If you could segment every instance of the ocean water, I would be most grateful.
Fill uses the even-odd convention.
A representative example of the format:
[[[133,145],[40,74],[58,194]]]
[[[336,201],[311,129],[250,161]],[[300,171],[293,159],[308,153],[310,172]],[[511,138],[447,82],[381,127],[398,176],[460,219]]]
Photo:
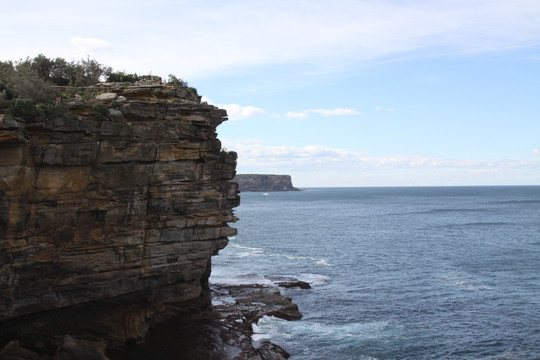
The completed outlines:
[[[304,319],[290,322],[270,317],[262,318],[254,328],[256,341],[269,339],[286,349],[294,359],[540,359],[540,186],[526,187],[421,187],[399,188],[309,188],[302,192],[242,193],[240,206],[236,209],[238,234],[213,260],[211,283],[232,283],[265,282],[264,275],[292,276],[311,283],[311,290],[285,289],[280,290],[299,305]]]

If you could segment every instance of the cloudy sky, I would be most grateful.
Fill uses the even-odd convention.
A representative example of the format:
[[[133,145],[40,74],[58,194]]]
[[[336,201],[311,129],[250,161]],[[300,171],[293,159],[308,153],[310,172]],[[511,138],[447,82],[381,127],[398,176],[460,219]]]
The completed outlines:
[[[217,129],[225,148],[239,152],[238,173],[291,174],[296,186],[518,185],[540,185],[540,0],[362,0],[152,1],[11,1],[2,6],[0,60],[16,60],[41,54],[73,60],[89,57],[116,69],[140,74],[151,73],[166,78],[170,72],[189,82],[209,102],[228,110],[229,120]]]

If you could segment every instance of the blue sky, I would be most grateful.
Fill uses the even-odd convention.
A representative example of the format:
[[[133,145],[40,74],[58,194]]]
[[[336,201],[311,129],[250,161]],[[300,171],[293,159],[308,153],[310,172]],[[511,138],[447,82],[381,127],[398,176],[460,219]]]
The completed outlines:
[[[70,59],[93,58],[118,70],[159,75],[165,78],[172,73],[188,81],[209,102],[228,110],[229,120],[217,129],[225,148],[239,152],[238,173],[291,174],[295,186],[529,185],[540,185],[540,2],[536,0],[478,0],[426,1],[385,0],[193,1],[95,1],[89,3],[54,1],[11,2],[3,7],[1,60],[15,60],[39,54]]]

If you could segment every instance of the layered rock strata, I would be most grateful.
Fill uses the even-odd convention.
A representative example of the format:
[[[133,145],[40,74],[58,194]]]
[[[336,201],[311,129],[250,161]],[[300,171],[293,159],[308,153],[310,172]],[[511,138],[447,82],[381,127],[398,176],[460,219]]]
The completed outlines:
[[[99,87],[89,88],[60,104],[68,111],[62,116],[29,120],[0,114],[0,323],[23,315],[108,299],[128,299],[151,304],[181,302],[198,298],[210,272],[210,257],[227,244],[228,238],[237,232],[227,224],[236,221],[231,209],[239,204],[237,184],[229,181],[235,176],[235,156],[222,151],[215,128],[226,119],[226,111],[200,102],[200,97],[191,89],[162,85],[130,86],[106,84]]]
[[[293,186],[291,176],[287,175],[254,174],[237,174],[233,181],[238,183],[240,192],[262,192],[285,191],[300,191]]]

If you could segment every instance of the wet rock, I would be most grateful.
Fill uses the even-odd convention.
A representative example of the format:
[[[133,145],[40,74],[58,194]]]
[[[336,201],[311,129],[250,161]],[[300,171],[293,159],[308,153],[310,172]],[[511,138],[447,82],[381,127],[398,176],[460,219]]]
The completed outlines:
[[[66,335],[61,346],[53,357],[53,360],[105,360],[104,356],[93,346],[83,341],[78,340],[68,335]]]
[[[279,287],[286,288],[312,289],[311,288],[310,284],[304,281],[302,281],[292,277],[278,276],[266,276],[266,278],[270,280]]]
[[[0,360],[46,360],[51,359],[47,356],[40,355],[33,351],[21,347],[18,341],[10,341],[0,352]]]
[[[272,343],[265,340],[257,350],[258,353],[263,360],[279,360],[288,359],[290,356],[290,354],[280,347]]]

